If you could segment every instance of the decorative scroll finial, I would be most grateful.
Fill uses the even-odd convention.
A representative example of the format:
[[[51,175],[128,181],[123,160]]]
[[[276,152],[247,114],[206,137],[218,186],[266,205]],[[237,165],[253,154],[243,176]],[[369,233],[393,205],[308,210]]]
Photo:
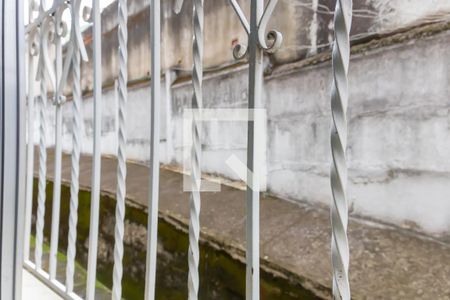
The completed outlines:
[[[279,31],[275,30],[271,30],[266,33],[268,23],[279,0],[270,0],[264,10],[263,16],[259,19],[258,24],[257,34],[258,40],[258,45],[264,52],[269,53],[273,53],[277,51],[280,47],[283,39],[282,35]],[[229,1],[237,15],[247,35],[251,34],[250,30],[250,26],[248,21],[244,13],[239,5],[236,0],[229,0]],[[233,55],[236,60],[243,59],[248,53],[247,47],[241,44],[237,44],[233,50]]]
[[[54,23],[53,16],[49,16],[41,23],[40,34],[40,53],[38,65],[37,78],[35,78],[39,81],[43,81],[48,80],[53,88],[55,87],[56,83],[54,68],[49,55],[49,42],[54,42]]]
[[[68,32],[68,28],[67,24],[63,19],[63,12],[70,7],[64,0],[59,0],[60,4],[56,10],[54,14],[54,24],[55,28],[54,30],[55,34],[54,43],[59,45],[60,53],[61,51],[61,42],[62,38],[66,37]],[[67,74],[61,73],[57,73],[62,71],[56,71],[57,77],[55,82],[54,101],[53,100],[54,105],[60,106],[65,103],[66,99],[62,92],[64,87],[62,78],[67,76]],[[61,60],[58,60],[58,55],[56,55],[56,60],[57,70],[60,70],[64,64],[61,56]],[[70,63],[72,59],[72,52],[70,52],[68,57],[66,57],[66,62]],[[73,38],[72,36],[69,38]]]
[[[82,36],[80,25],[80,10],[81,0],[72,0],[72,5],[70,6],[64,2],[61,4],[55,14],[56,28],[56,32],[59,37],[63,37],[67,35],[67,23],[62,18],[63,13],[66,9],[70,9],[72,17],[72,25],[73,27],[71,31],[70,42],[68,46],[61,76],[59,79],[56,94],[58,98],[56,100],[60,106],[65,100],[63,93],[63,89],[65,88],[70,67],[73,61],[74,52],[78,51],[83,61],[88,61],[87,53]],[[86,22],[90,21],[89,18],[84,16],[90,13],[90,8],[84,6],[83,11],[83,18]]]
[[[330,180],[333,199],[331,207],[332,243],[331,244],[331,255],[333,271],[333,296],[335,300],[350,300],[351,298],[348,274],[349,266],[349,247],[347,235],[348,217],[348,205],[346,193],[347,185],[347,168],[346,159],[347,137],[348,76],[348,72],[350,53],[350,46],[349,37],[351,25],[352,7],[352,0],[337,0],[336,4],[334,21],[335,37],[332,53],[333,77],[333,81],[331,93],[331,109],[332,117],[331,142],[332,162],[330,176]]]
[[[65,10],[69,8],[68,4],[64,2],[64,3],[60,5],[58,9],[56,11],[54,16],[55,20],[55,32],[58,37],[61,38],[66,36],[68,32],[68,28],[67,24],[63,19],[62,17]]]

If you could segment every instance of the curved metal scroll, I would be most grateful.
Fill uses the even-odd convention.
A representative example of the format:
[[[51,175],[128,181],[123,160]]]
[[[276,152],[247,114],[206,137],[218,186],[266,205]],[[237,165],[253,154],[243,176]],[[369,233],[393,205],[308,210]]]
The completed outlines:
[[[81,0],[74,0],[72,6],[66,6],[60,10],[60,16],[66,8],[70,8],[73,20],[77,20],[76,22],[72,22],[73,27],[71,31],[71,35],[66,54],[66,58],[64,62],[62,74],[59,82],[58,83],[58,90],[56,91],[57,95],[62,95],[63,89],[65,88],[70,68],[73,61],[74,52],[78,50],[80,54],[83,61],[88,61],[88,57],[87,53],[82,36],[79,20],[80,16],[80,10]],[[83,8],[83,13],[86,14],[86,10],[90,8]],[[67,31],[67,25],[63,25],[60,27],[65,27]]]
[[[282,35],[279,31],[275,30],[270,30],[267,32],[268,23],[276,7],[278,0],[270,0],[264,10],[263,16],[259,19],[257,29],[257,35],[258,45],[264,52],[269,53],[273,53],[277,51],[280,47],[283,39]],[[243,11],[239,5],[236,0],[229,0],[230,4],[233,8],[247,34],[248,35],[252,34],[249,23]],[[235,59],[239,60],[244,58],[248,55],[248,51],[247,47],[241,44],[237,44],[233,50],[233,55]]]
[[[54,25],[53,16],[50,16],[44,20],[41,26],[40,33],[40,53],[38,66],[37,77],[38,81],[47,79],[51,84],[54,89],[56,85],[55,73],[54,68],[49,55],[49,48],[48,43],[54,41]]]
[[[279,49],[281,45],[283,39],[282,35],[279,31],[275,30],[271,30],[266,34],[266,29],[269,21],[278,2],[278,0],[270,0],[266,7],[262,17],[259,22],[258,27],[258,41],[260,46],[265,52],[269,53],[273,53]]]

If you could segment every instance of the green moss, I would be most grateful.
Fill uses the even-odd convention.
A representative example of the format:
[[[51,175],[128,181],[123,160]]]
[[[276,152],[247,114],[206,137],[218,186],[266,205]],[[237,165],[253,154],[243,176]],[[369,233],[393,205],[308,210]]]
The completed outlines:
[[[76,260],[75,263],[75,268],[76,272],[78,275],[78,279],[81,279],[82,282],[86,282],[87,278],[87,272]],[[65,264],[67,261],[67,256],[59,251],[58,250],[57,257],[58,264]],[[101,289],[107,291],[109,291],[108,287],[107,287],[101,282],[97,280],[96,283],[96,287],[97,289]],[[30,236],[30,249],[34,249],[36,245],[36,239],[34,235]],[[44,254],[48,254],[50,252],[50,248],[49,244],[45,243],[44,242],[42,246],[43,248],[43,252]],[[58,274],[59,276],[63,275],[64,277],[64,274]]]

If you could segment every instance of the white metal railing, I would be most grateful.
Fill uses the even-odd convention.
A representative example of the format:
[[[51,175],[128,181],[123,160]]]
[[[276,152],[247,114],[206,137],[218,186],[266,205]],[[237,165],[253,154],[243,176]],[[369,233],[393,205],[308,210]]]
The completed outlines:
[[[79,184],[79,172],[81,141],[82,106],[80,63],[88,58],[80,30],[81,0],[55,0],[50,8],[46,8],[46,0],[40,0],[39,6],[32,0],[29,5],[30,20],[27,26],[28,56],[28,132],[25,241],[25,267],[66,299],[79,299],[74,292],[74,268],[76,253],[76,236]],[[229,1],[248,36],[248,47],[238,44],[232,52],[236,59],[248,58],[249,64],[247,169],[246,276],[246,300],[259,300],[259,199],[258,162],[256,152],[256,137],[260,129],[255,121],[255,110],[262,108],[263,61],[264,53],[272,53],[281,46],[282,34],[274,30],[267,31],[267,26],[278,0],[268,0],[266,7],[263,0],[251,0],[249,21],[236,0]],[[349,33],[351,22],[351,0],[337,0],[335,19],[335,42],[333,50],[333,70],[334,78],[331,104],[333,116],[331,139],[333,162],[331,170],[331,185],[333,193],[332,218],[333,237],[332,241],[333,283],[334,299],[350,299],[350,290],[348,280],[347,202],[345,197],[347,173],[345,163],[345,156],[347,123],[346,114],[348,97],[347,86],[347,76],[349,60]],[[193,0],[193,66],[192,77],[193,93],[191,107],[199,113],[193,115],[191,157],[192,163],[189,238],[189,276],[188,280],[189,300],[198,299],[199,279],[198,273],[201,196],[201,129],[203,61],[203,33],[204,23],[203,0]],[[151,49],[150,172],[148,206],[148,234],[145,286],[145,300],[155,299],[159,184],[160,78],[161,70],[160,60],[161,20],[160,0],[151,0],[150,45]],[[101,163],[101,121],[102,99],[101,40],[101,16],[99,0],[92,0],[92,8],[83,8],[84,19],[93,23],[93,44],[94,100],[94,129],[89,244],[86,290],[86,299],[91,300],[95,299],[95,288],[98,242]],[[112,299],[122,299],[122,267],[126,187],[126,152],[127,54],[127,0],[118,0],[119,73],[118,84],[118,154],[115,237]],[[65,99],[63,93],[71,68],[72,72],[73,118],[69,228],[65,284],[56,279],[61,189],[62,105]],[[55,168],[49,264],[49,272],[43,271],[42,258],[47,171],[46,140],[46,126],[47,84],[52,88],[50,97],[55,108]],[[39,170],[34,264],[30,257],[30,241],[33,183],[35,78],[40,83],[39,102]],[[71,27],[70,32],[62,15],[68,9],[71,14]],[[68,36],[68,50],[64,60],[62,53],[62,39]],[[175,11],[180,14],[184,0],[176,0]],[[50,44],[54,44],[54,56],[50,55]],[[33,18],[35,10],[39,16]]]

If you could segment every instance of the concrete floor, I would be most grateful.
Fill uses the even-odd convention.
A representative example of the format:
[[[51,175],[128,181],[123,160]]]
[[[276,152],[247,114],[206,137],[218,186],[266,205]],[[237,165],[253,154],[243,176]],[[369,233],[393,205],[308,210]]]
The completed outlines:
[[[450,245],[418,235],[376,223],[351,218],[349,225],[349,238],[351,254],[350,277],[353,299],[450,299]],[[299,203],[293,203],[262,194],[261,199],[261,265],[266,270],[302,283],[304,287],[325,298],[330,298],[331,269],[330,264],[330,232],[329,211]],[[238,259],[243,259],[245,240],[245,191],[223,184],[219,193],[203,193],[201,218],[202,232],[202,240],[223,249]],[[185,230],[188,224],[189,202],[189,194],[182,191],[182,174],[162,168],[160,184],[160,216]],[[127,198],[136,205],[146,208],[148,195],[148,168],[144,165],[129,162],[128,167],[127,190]],[[111,195],[115,195],[116,179],[116,159],[104,157],[102,161],[102,192]],[[91,157],[83,156],[81,161],[80,184],[81,189],[89,189],[91,181]],[[70,183],[70,155],[63,155],[63,182]],[[48,176],[53,177],[53,154],[48,150]]]
[[[55,293],[48,287],[34,276],[26,270],[23,270],[22,285],[22,300],[34,300],[38,299],[43,300],[62,300],[62,298]]]

